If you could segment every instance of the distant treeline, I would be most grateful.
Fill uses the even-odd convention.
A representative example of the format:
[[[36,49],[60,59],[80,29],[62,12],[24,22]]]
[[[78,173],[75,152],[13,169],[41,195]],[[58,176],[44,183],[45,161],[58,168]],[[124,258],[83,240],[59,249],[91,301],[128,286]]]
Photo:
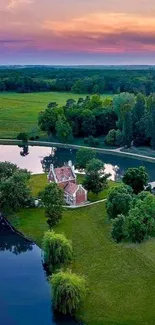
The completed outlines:
[[[149,95],[155,91],[155,69],[151,68],[136,69],[122,69],[122,67],[117,69],[111,68],[104,69],[98,68],[74,67],[75,68],[57,67],[23,67],[11,68],[0,67],[0,91],[12,91],[21,93],[51,91],[70,92],[82,94],[92,94],[115,93],[127,92],[136,94],[141,93],[145,95]]]

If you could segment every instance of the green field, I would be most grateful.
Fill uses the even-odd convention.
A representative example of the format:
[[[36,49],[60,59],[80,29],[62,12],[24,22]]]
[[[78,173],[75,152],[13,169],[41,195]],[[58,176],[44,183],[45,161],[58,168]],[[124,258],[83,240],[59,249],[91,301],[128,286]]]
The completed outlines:
[[[27,132],[31,136],[36,133],[40,135],[38,128],[37,121],[39,112],[46,109],[48,103],[54,101],[61,105],[65,104],[65,103],[68,98],[72,98],[76,100],[81,97],[86,95],[75,94],[71,93],[47,92],[42,93],[30,93],[26,94],[8,93],[0,93],[0,138],[15,138],[19,132]],[[102,95],[105,97],[106,95]]]
[[[105,204],[101,203],[94,206],[82,208],[77,210],[65,210],[63,219],[55,229],[58,233],[64,233],[72,241],[74,249],[74,260],[72,266],[73,271],[80,275],[84,275],[88,284],[88,293],[83,307],[78,315],[85,325],[155,325],[155,240],[152,239],[143,244],[137,245],[130,244],[126,245],[118,245],[111,240],[110,231],[110,224],[106,215]],[[37,242],[38,245],[41,245],[43,234],[47,227],[43,209],[25,209],[18,213],[18,216],[12,216],[8,218],[16,228]]]

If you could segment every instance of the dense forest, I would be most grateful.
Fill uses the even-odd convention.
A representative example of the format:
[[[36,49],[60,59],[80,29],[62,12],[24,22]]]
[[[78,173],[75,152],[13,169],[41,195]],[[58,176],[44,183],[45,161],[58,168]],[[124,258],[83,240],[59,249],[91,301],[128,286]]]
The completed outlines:
[[[0,91],[12,91],[22,93],[48,91],[60,91],[77,93],[82,94],[92,94],[115,93],[127,92],[137,94],[140,92],[147,96],[154,92],[155,92],[155,69],[152,67],[148,67],[134,68],[130,69],[126,67],[120,67],[116,68],[112,67],[105,68],[97,67],[90,68],[86,67],[50,67],[46,66],[40,67],[22,67],[0,67]]]
[[[150,146],[155,150],[155,94],[151,94],[150,96],[145,96],[140,93],[136,95],[124,92],[116,95],[112,98],[107,96],[105,99],[101,99],[100,95],[87,96],[84,98],[81,97],[76,101],[72,99],[68,99],[66,103],[63,107],[59,107],[56,102],[49,103],[47,108],[39,114],[38,123],[41,130],[47,132],[48,135],[56,135],[61,142],[68,142],[72,141],[73,137],[85,137],[84,142],[92,146],[99,146],[99,137],[104,135],[106,144],[112,146],[125,146],[130,148],[133,143],[136,146],[141,146],[143,145]]]

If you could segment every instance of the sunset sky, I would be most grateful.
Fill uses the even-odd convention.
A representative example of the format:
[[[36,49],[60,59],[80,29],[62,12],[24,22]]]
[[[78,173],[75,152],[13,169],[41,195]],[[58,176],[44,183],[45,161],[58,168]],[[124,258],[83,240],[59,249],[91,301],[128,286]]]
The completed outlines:
[[[51,0],[0,0],[0,64],[66,64],[70,65],[77,64],[155,64],[155,0]]]

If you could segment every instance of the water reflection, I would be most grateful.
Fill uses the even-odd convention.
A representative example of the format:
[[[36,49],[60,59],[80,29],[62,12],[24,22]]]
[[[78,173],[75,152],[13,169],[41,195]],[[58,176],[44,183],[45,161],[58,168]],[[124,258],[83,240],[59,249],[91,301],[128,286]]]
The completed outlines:
[[[18,146],[23,149],[20,151],[20,155],[24,157],[28,155],[29,153],[29,147],[26,145],[22,146]]]
[[[33,243],[21,236],[12,229],[0,214],[0,325],[56,325],[77,325],[73,318],[59,317],[53,313],[51,302],[51,289],[47,280],[46,275],[43,269],[41,255],[41,250]]]
[[[53,163],[55,167],[59,167],[67,163],[70,159],[75,165],[76,150],[60,148],[46,147],[40,147],[34,146],[36,147],[29,146],[29,148],[23,148],[21,153],[21,148],[14,146],[0,145],[0,161],[9,161],[16,164],[21,168],[26,168],[33,173],[40,173],[49,172],[50,164]],[[103,153],[97,155],[99,159],[101,159],[105,164],[105,169],[106,173],[110,173],[112,175],[111,178],[113,180],[119,180],[123,175],[126,168],[133,167],[137,167],[142,166],[146,167],[148,173],[151,181],[155,181],[155,172],[154,163],[149,162],[145,162],[140,160],[117,156],[109,154],[101,154]]]
[[[33,243],[19,235],[17,236],[10,228],[4,219],[0,215],[0,251],[9,251],[16,255],[20,254],[27,251],[31,251],[33,248]]]

